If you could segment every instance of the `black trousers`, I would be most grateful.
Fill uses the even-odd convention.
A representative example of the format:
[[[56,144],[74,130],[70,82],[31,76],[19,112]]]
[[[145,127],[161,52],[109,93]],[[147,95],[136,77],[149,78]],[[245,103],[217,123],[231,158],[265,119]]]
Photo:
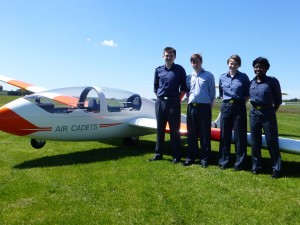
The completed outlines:
[[[181,113],[181,107],[179,98],[175,98],[173,99],[169,99],[165,100],[157,99],[155,104],[155,108],[157,123],[157,136],[155,152],[155,156],[163,156],[164,148],[165,136],[165,132],[167,121],[170,129],[170,139],[171,147],[173,151],[173,158],[180,160],[181,158],[181,139],[179,129],[180,131]]]
[[[279,149],[278,128],[276,114],[274,108],[270,108],[261,110],[251,109],[250,112],[250,125],[251,133],[252,165],[252,170],[258,170],[262,168],[261,157],[262,133],[263,128],[264,132],[269,152],[271,157],[272,163],[272,169],[277,171],[281,171],[281,157]]]
[[[205,163],[205,164],[209,163],[209,160],[211,152],[211,137],[210,139],[211,131],[211,124],[212,112],[210,104],[198,104],[194,106],[193,104],[189,104],[187,110],[187,118],[188,140],[188,152],[186,161],[194,161],[197,157],[199,151],[198,142],[198,138],[200,135],[200,148],[201,146],[200,155],[200,163]]]
[[[219,150],[219,156],[220,154],[219,163],[220,166],[227,166],[230,160],[230,150],[232,139],[232,130],[234,130],[234,136],[236,160],[234,166],[237,168],[242,168],[246,166],[247,148],[247,119],[246,106],[244,102],[232,103],[227,102],[227,103],[223,102],[221,106],[221,111],[220,124],[221,134]]]

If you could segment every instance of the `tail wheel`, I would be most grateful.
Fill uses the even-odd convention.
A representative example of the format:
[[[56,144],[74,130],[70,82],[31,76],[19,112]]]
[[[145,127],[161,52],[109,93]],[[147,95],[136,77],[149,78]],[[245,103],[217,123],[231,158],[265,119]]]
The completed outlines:
[[[36,149],[40,149],[40,148],[44,147],[44,146],[46,143],[46,141],[41,140],[31,139],[31,146]]]

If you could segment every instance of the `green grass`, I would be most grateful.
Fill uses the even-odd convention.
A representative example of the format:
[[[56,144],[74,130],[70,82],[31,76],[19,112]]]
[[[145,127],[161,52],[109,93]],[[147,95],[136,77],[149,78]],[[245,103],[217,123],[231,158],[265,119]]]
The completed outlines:
[[[95,142],[60,142],[48,141],[45,147],[39,150],[31,148],[29,139],[13,136],[0,132],[0,224],[133,224],[273,224],[300,224],[300,155],[282,153],[283,165],[283,178],[276,180],[270,179],[271,164],[269,155],[267,151],[263,151],[263,157],[264,173],[256,176],[247,171],[236,172],[232,169],[220,170],[217,166],[218,152],[218,142],[212,142],[212,165],[205,169],[197,165],[186,167],[171,164],[171,153],[168,140],[165,160],[154,162],[147,162],[147,158],[152,158],[155,145],[155,135],[142,136],[138,146],[123,146],[121,140],[112,140],[99,143]],[[278,113],[279,131],[281,135],[291,137],[299,137],[300,129],[300,107],[283,106]],[[183,138],[183,149],[184,157],[187,148],[186,138]],[[11,98],[3,99],[0,95],[0,106]],[[214,109],[214,115],[218,114],[218,105]],[[250,148],[248,148],[248,161],[250,165]]]

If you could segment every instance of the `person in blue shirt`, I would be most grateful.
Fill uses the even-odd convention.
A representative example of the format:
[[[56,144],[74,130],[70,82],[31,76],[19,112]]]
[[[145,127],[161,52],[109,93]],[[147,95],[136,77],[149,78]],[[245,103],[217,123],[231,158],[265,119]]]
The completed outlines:
[[[231,55],[227,61],[229,71],[221,75],[219,81],[219,89],[220,97],[223,101],[221,107],[220,128],[221,132],[219,150],[219,165],[221,169],[225,169],[229,167],[230,157],[230,150],[232,139],[232,129],[234,131],[235,152],[236,158],[234,168],[237,171],[245,169],[246,165],[247,149],[247,122],[246,103],[249,99],[249,89],[250,81],[247,75],[239,71],[238,69],[241,65],[241,58],[237,55]]]
[[[262,130],[263,128],[272,163],[272,173],[271,178],[279,178],[281,169],[281,157],[279,149],[278,129],[276,113],[282,103],[282,97],[280,83],[275,77],[267,76],[266,74],[270,67],[270,65],[267,59],[262,57],[258,57],[253,62],[254,73],[256,75],[250,84],[250,102],[252,106],[250,113],[251,147],[252,153],[252,173],[257,174],[261,172],[262,168],[261,156],[262,134]]]
[[[176,58],[176,50],[171,47],[166,47],[163,51],[163,57],[165,61],[165,65],[157,67],[154,74],[154,92],[157,97],[155,104],[155,110],[157,122],[157,134],[156,143],[155,154],[153,158],[149,159],[149,161],[154,161],[163,159],[164,146],[165,136],[165,132],[167,121],[170,129],[170,139],[171,147],[173,151],[173,163],[175,164],[181,162],[181,139],[180,134],[181,110],[181,102],[187,90],[186,85],[186,71],[181,65],[173,63]]]
[[[193,164],[198,154],[198,137],[200,134],[200,145],[201,149],[200,154],[200,165],[205,169],[209,164],[210,155],[211,151],[211,142],[210,135],[211,131],[212,109],[215,97],[215,80],[213,75],[209,72],[202,68],[202,64],[203,60],[201,54],[193,54],[190,59],[191,64],[193,68],[193,72],[188,76],[186,81],[188,90],[187,95],[188,100],[187,113],[188,146],[188,152],[186,160],[183,164],[183,166],[188,166]]]

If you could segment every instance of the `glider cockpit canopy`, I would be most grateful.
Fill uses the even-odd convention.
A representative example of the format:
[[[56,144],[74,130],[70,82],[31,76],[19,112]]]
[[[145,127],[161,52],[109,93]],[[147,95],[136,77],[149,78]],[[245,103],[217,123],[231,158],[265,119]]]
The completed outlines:
[[[110,88],[102,88],[89,86],[87,87],[77,87],[56,89],[38,93],[26,96],[24,98],[50,113],[70,113],[76,110],[83,110],[87,112],[99,113],[103,109],[107,109],[107,112],[125,112],[138,111],[141,109],[142,103],[141,97],[137,94],[130,92],[122,90]]]

